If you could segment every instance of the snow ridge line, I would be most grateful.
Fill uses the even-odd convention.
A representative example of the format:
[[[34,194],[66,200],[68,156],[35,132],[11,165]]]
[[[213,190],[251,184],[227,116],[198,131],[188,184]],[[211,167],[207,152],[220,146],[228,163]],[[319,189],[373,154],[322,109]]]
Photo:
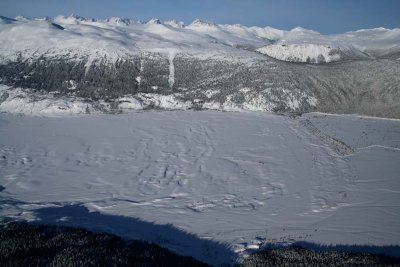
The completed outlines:
[[[354,149],[342,141],[334,138],[324,133],[319,129],[315,126],[312,123],[308,118],[300,123],[314,135],[319,138],[322,142],[327,144],[335,148],[335,149],[339,154],[344,156],[349,155],[354,153]]]

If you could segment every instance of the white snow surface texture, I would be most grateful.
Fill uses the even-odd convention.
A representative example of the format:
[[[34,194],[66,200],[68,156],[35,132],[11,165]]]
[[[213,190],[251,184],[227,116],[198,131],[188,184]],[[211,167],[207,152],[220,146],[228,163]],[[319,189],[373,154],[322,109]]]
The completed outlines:
[[[75,16],[58,16],[53,18],[37,19],[30,19],[19,17],[13,19],[0,17],[0,59],[5,60],[13,59],[18,56],[23,56],[27,58],[38,57],[44,54],[51,56],[67,56],[73,58],[89,58],[89,65],[92,60],[100,56],[106,56],[110,61],[143,52],[151,52],[162,53],[173,59],[172,55],[180,53],[203,57],[218,56],[241,58],[248,58],[249,54],[243,50],[257,51],[280,60],[301,62],[322,63],[319,58],[323,56],[325,62],[336,61],[347,58],[363,58],[367,56],[379,56],[400,52],[400,28],[390,29],[380,28],[356,31],[333,35],[323,35],[317,32],[298,27],[288,31],[279,30],[269,27],[248,27],[240,25],[223,25],[197,20],[187,26],[175,21],[162,21],[153,19],[145,23],[132,20],[113,17],[105,20],[91,19]]]
[[[52,223],[81,226],[96,230],[111,232],[128,238],[148,240],[215,265],[231,263],[233,259],[229,253],[223,253],[210,243],[215,241],[228,246],[234,255],[243,257],[250,251],[270,243],[289,243],[300,240],[324,244],[400,245],[400,120],[395,120],[313,113],[294,118],[266,113],[249,112],[245,113],[205,111],[172,111],[166,112],[148,111],[118,115],[96,114],[59,117],[20,116],[6,113],[0,114],[0,216],[46,222],[52,217]],[[160,225],[170,224],[205,241],[203,245],[197,246],[193,239],[187,240],[180,235],[150,229],[139,231],[129,223],[129,218]],[[80,210],[73,217],[70,211],[76,206],[89,209],[90,213],[86,214]],[[337,149],[337,145],[352,147],[343,154]],[[113,227],[111,218],[101,216],[122,216]],[[47,216],[42,211],[49,208]]]

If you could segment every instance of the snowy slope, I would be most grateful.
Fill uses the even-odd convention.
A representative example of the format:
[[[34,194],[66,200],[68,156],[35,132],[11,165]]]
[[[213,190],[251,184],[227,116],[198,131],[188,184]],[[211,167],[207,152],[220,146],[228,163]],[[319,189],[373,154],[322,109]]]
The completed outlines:
[[[335,61],[345,58],[360,58],[365,57],[366,53],[376,56],[400,52],[400,29],[387,30],[382,28],[369,30],[363,30],[336,35],[322,35],[317,32],[298,27],[290,31],[284,31],[267,27],[248,27],[240,25],[224,25],[198,20],[187,26],[174,20],[163,22],[157,19],[152,19],[146,23],[115,17],[103,20],[82,18],[78,16],[58,16],[53,18],[37,19],[30,19],[19,17],[12,19],[0,17],[0,57],[4,60],[15,58],[17,54],[27,57],[37,57],[44,54],[69,56],[75,58],[91,58],[106,55],[111,61],[144,51],[164,53],[184,53],[194,55],[221,55],[248,58],[248,54],[242,55],[241,49],[253,50],[260,47],[258,51],[280,60],[306,62],[308,57],[310,62],[318,62],[318,55],[324,56],[326,62]]]
[[[97,20],[71,16],[58,16],[53,19],[37,19],[29,20],[20,18],[16,21],[8,21],[0,24],[0,56],[4,59],[12,59],[15,54],[22,52],[22,55],[28,57],[33,56],[58,54],[78,57],[98,57],[106,54],[111,60],[125,57],[130,54],[138,54],[144,51],[168,54],[174,52],[205,55],[235,55],[241,52],[230,47],[236,45],[244,45],[261,46],[269,43],[268,39],[260,37],[255,33],[244,33],[233,30],[227,31],[218,26],[216,31],[210,29],[204,32],[199,27],[193,28],[192,25],[184,28],[182,24],[169,21],[163,24],[158,20],[154,19],[146,23],[142,23],[118,18],[112,18],[105,20]]]
[[[334,45],[328,41],[326,37],[317,32],[298,27],[284,33],[274,44],[273,44],[257,49],[258,52],[262,53],[274,58],[285,61],[295,62],[322,63],[336,61],[341,59],[335,50],[339,50],[339,45]]]
[[[322,35],[318,32],[307,30],[299,27],[284,33],[275,43],[258,49],[259,52],[280,60],[296,62],[321,63],[350,59],[362,59],[371,56],[382,56],[400,52],[400,29],[389,29],[381,28],[366,30],[362,30],[334,35]]]
[[[383,56],[392,53],[398,53],[400,50],[400,29],[396,28],[397,29],[374,28],[376,29],[365,29],[346,33],[341,35],[333,36],[335,38],[339,41],[344,42],[348,42],[360,50],[373,56]]]
[[[257,49],[259,52],[280,60],[294,62],[320,63],[339,61],[341,58],[339,54],[334,51],[338,48],[333,48],[328,45],[304,44],[274,44]]]
[[[350,116],[311,114],[296,119],[264,113],[178,112],[146,112],[121,115],[87,115],[63,117],[35,117],[0,114],[0,185],[1,217],[16,218],[82,226],[114,233],[125,237],[149,240],[213,264],[229,263],[233,255],[218,252],[215,247],[199,246],[184,238],[151,228],[139,232],[127,223],[131,217],[158,224],[169,224],[193,234],[204,240],[213,240],[228,244],[236,255],[243,255],[266,244],[287,243],[302,240],[324,244],[400,245],[400,184],[398,180],[400,153],[400,121]],[[97,213],[81,213],[86,209],[80,208],[77,214],[72,213],[77,204],[102,214],[124,216],[104,219]],[[336,150],[341,141],[352,147],[352,153],[344,156]]]

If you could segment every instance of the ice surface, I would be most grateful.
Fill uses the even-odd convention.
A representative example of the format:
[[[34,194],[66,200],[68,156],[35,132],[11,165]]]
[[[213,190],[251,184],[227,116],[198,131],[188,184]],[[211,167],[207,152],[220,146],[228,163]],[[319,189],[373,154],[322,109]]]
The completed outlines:
[[[324,244],[337,244],[398,245],[400,241],[400,148],[400,121],[351,116],[328,115],[315,113],[298,118],[292,118],[265,113],[205,112],[180,111],[160,112],[153,111],[116,115],[97,114],[60,117],[35,117],[0,113],[0,185],[4,188],[0,193],[1,206],[0,215],[37,221],[39,208],[81,205],[101,214],[125,216],[159,224],[169,224],[205,239],[209,239],[226,243],[239,255],[243,256],[249,251],[272,242],[290,242],[302,240]],[[73,221],[78,225],[108,231],[130,238],[143,238],[213,264],[231,262],[226,254],[212,254],[212,248],[206,246],[194,247],[178,237],[149,231],[145,235],[132,231],[123,224],[113,227],[100,216],[88,217],[81,221]],[[326,135],[346,143],[354,149],[354,153],[344,156],[336,152],[335,143],[325,141],[304,126],[305,119]],[[59,223],[68,223],[68,216],[59,213]]]

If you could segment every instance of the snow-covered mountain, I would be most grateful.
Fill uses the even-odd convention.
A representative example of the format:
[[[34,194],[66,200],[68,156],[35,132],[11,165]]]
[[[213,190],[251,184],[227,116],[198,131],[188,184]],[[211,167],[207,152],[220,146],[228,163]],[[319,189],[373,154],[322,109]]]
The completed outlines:
[[[248,27],[237,24],[233,25],[223,25],[201,20],[196,20],[188,26],[174,20],[163,22],[157,19],[152,19],[145,23],[137,21],[115,17],[103,20],[85,18],[73,15],[69,16],[58,16],[53,18],[31,19],[20,17],[13,19],[0,17],[0,54],[4,59],[23,51],[31,56],[51,52],[65,55],[71,51],[78,52],[82,55],[91,55],[99,53],[115,58],[127,54],[136,54],[142,51],[154,52],[177,53],[186,53],[208,55],[231,54],[237,52],[235,48],[251,48],[280,60],[306,62],[308,57],[310,62],[318,62],[318,56],[323,56],[326,62],[337,61],[347,55],[355,57],[378,56],[400,52],[400,29],[391,30],[382,28],[367,30],[362,30],[336,35],[323,35],[315,31],[304,29],[299,27],[289,31],[278,30],[270,27]]]
[[[321,63],[337,61],[348,59],[363,59],[373,57],[380,57],[389,55],[399,53],[400,49],[400,29],[389,29],[381,28],[357,31],[334,35],[322,35],[317,32],[308,30],[301,28],[296,28],[287,32],[273,44],[258,49],[258,51],[280,60],[288,61],[314,63]]]
[[[38,56],[44,54],[68,55],[72,50],[78,56],[95,57],[100,54],[105,55],[111,59],[115,59],[128,55],[136,55],[143,51],[160,53],[185,53],[207,55],[233,54],[237,49],[231,47],[238,45],[249,45],[255,48],[271,43],[269,39],[260,36],[254,31],[241,26],[219,25],[197,21],[186,27],[181,23],[174,21],[162,22],[156,18],[144,23],[127,19],[113,18],[102,20],[88,19],[76,16],[58,16],[54,18],[34,19],[18,18],[14,20],[5,18],[1,18],[0,35],[0,55],[4,58],[9,58],[22,51],[27,57]]]
[[[18,103],[18,110],[22,110],[41,99],[48,103],[59,103],[61,97],[66,98],[67,107],[58,105],[50,110],[69,110],[72,101],[82,101],[89,104],[80,105],[81,111],[129,108],[177,108],[280,111],[321,111],[368,114],[381,116],[400,117],[400,82],[397,74],[400,70],[400,29],[371,29],[335,35],[323,35],[317,32],[301,28],[285,31],[267,27],[248,27],[240,25],[225,25],[199,20],[187,25],[181,22],[155,19],[145,22],[115,17],[107,19],[90,19],[72,15],[38,19],[0,17],[0,83],[4,85],[0,91],[0,110],[13,110],[14,103]],[[281,61],[303,62],[309,64],[290,64]],[[313,64],[312,63],[340,62],[342,64]]]

